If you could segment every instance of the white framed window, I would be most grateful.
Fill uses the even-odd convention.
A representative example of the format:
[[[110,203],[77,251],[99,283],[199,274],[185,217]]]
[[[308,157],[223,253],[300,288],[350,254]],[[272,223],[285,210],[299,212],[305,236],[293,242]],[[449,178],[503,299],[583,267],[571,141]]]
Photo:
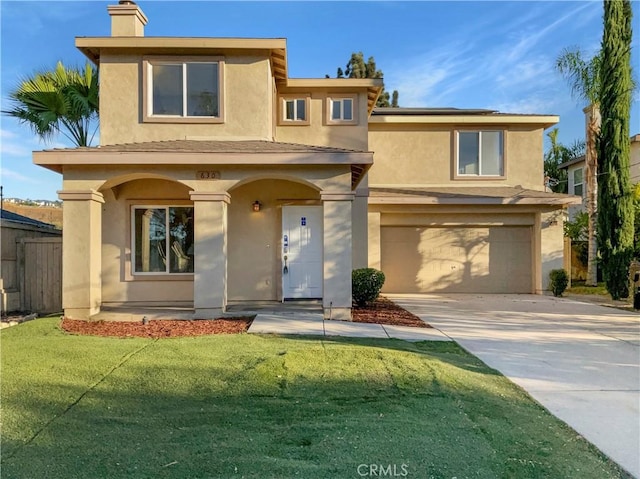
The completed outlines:
[[[144,59],[145,121],[169,121],[218,122],[222,121],[223,116],[222,91],[222,72],[224,63],[221,59],[205,58],[186,59],[161,57],[149,57]]]
[[[457,177],[500,177],[504,176],[504,133],[500,130],[483,130],[481,131],[458,131],[456,145],[456,173]]]
[[[584,189],[583,171],[582,167],[573,170],[573,194],[582,197]]]
[[[358,120],[357,115],[357,103],[355,95],[348,97],[331,97],[327,99],[327,124],[357,124]]]
[[[192,206],[136,205],[131,207],[132,257],[132,274],[141,275],[192,274],[194,270],[194,230],[193,226],[194,210]]]
[[[309,118],[310,111],[309,110],[310,106],[309,95],[285,95],[281,97],[280,104],[281,111],[280,116],[280,124],[288,125],[307,125],[310,123]]]

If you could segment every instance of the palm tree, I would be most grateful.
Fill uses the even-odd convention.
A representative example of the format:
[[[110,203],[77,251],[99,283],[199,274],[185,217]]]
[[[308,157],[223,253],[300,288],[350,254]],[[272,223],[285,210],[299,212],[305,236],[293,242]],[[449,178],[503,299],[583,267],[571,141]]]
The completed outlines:
[[[98,72],[88,62],[83,69],[65,67],[60,61],[54,70],[38,72],[20,81],[19,86],[9,93],[9,98],[12,102],[11,109],[1,112],[18,119],[20,123],[28,124],[34,133],[45,141],[51,140],[56,134],[61,133],[77,146],[90,146],[98,127],[99,97]],[[94,122],[96,127],[91,132]]]
[[[586,286],[597,286],[597,245],[596,236],[597,214],[597,174],[598,168],[597,141],[600,131],[601,122],[599,109],[600,99],[600,80],[601,58],[600,52],[587,61],[579,49],[571,50],[566,48],[556,60],[556,68],[567,81],[571,88],[573,96],[589,103],[584,110],[586,117],[586,149],[585,154],[587,193],[586,202],[588,218],[588,260]]]

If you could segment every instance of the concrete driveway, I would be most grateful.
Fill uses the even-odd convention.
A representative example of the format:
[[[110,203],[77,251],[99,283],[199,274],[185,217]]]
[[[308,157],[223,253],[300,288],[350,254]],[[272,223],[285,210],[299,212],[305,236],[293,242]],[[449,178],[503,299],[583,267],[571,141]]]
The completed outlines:
[[[553,414],[569,425],[634,476],[640,478],[640,315],[602,306],[549,296],[527,295],[442,294],[438,295],[388,295],[392,299],[453,339],[470,352],[523,388]]]

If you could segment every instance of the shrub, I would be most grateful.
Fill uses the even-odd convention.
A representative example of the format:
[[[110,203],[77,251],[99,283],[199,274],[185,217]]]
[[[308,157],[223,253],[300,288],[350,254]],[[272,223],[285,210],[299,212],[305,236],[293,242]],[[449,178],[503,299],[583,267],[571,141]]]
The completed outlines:
[[[378,297],[385,280],[385,276],[383,272],[372,268],[364,268],[353,270],[352,275],[352,293],[353,299],[359,307],[365,306],[368,302],[372,302]]]
[[[569,278],[567,272],[563,269],[555,269],[550,271],[550,288],[553,294],[557,297],[562,296],[567,287],[569,282]]]

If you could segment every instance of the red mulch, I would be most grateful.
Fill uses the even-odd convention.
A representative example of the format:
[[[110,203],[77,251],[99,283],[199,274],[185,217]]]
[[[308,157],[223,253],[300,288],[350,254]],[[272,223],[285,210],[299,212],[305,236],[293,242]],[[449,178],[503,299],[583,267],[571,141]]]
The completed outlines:
[[[72,334],[117,337],[133,337],[156,338],[221,334],[236,334],[246,332],[253,321],[253,317],[241,317],[210,320],[151,320],[145,326],[141,322],[123,321],[91,321],[63,319],[61,326],[63,330]],[[354,322],[383,324],[427,328],[432,327],[415,315],[402,308],[388,299],[382,296],[366,307],[353,307],[352,316]]]
[[[90,321],[63,319],[61,326],[64,331],[75,334],[116,337],[134,337],[159,338],[185,336],[194,336],[218,334],[236,334],[246,332],[254,317],[241,317],[224,319],[206,320],[151,320],[145,326],[141,322],[123,321]]]
[[[406,326],[422,328],[428,328],[432,327],[420,319],[420,318],[401,307],[385,297],[381,296],[370,305],[363,307],[354,307],[352,310],[352,320],[356,322]]]

